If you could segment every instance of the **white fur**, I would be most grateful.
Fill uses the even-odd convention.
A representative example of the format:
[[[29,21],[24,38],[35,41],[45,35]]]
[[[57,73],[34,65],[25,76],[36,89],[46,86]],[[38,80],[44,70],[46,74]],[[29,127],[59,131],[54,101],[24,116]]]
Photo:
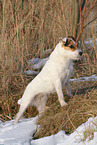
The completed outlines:
[[[46,104],[47,94],[55,92],[57,93],[59,102],[60,102],[61,106],[64,106],[68,104],[64,101],[64,98],[62,90],[62,86],[65,85],[67,90],[68,95],[71,95],[70,84],[70,77],[73,70],[73,60],[79,59],[79,51],[82,51],[78,49],[74,51],[69,50],[65,50],[63,46],[62,48],[62,42],[60,41],[56,46],[54,50],[51,54],[48,61],[47,62],[41,71],[27,86],[21,99],[19,101],[18,99],[18,104],[20,104],[20,108],[19,113],[18,113],[15,121],[14,124],[16,124],[23,113],[29,105],[35,105],[40,113],[41,113],[45,110]]]

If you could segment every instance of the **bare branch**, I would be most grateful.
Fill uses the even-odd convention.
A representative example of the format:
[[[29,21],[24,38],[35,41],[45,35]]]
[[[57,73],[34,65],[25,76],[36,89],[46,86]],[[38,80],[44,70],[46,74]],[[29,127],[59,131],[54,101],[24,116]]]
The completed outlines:
[[[94,8],[97,1],[97,0],[95,0],[86,14],[84,13],[86,12],[87,0],[85,0],[84,6],[82,11],[82,9],[83,1],[79,0],[78,3],[79,1],[79,7],[80,17],[80,21],[78,25],[80,27],[79,32],[76,39],[77,42],[80,38],[83,32],[83,29],[89,24],[95,20],[97,18],[94,19],[84,26],[82,25],[84,25],[84,21],[90,13],[93,8]]]
[[[91,23],[95,20],[97,19],[97,17],[94,18],[94,19],[89,22],[84,26],[83,25],[83,30],[85,28]]]
[[[86,10],[87,0],[85,0],[85,3],[83,11],[82,16],[84,16]]]
[[[97,0],[95,0],[91,6],[87,13],[84,17],[84,19],[86,19],[88,15],[89,15],[91,11],[94,7],[97,1]]]
[[[79,5],[80,17],[80,28],[79,33],[76,39],[77,42],[81,36],[83,32],[83,29],[84,17],[83,18],[84,12],[85,14],[87,0],[85,2],[84,9],[83,10],[83,14],[82,12],[81,8],[82,10],[82,5],[83,1],[79,0]]]

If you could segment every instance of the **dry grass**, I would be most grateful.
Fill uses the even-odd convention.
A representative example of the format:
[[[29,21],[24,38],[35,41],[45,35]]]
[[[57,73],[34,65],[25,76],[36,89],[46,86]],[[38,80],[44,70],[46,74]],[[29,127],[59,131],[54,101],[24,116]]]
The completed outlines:
[[[74,98],[69,98],[69,101],[67,96],[67,100],[65,94],[65,99],[68,103],[68,106],[64,107],[61,107],[57,99],[57,97],[55,94],[53,97],[53,101],[50,97],[48,101],[50,103],[46,104],[49,105],[49,109],[46,110],[39,118],[37,122],[40,126],[39,132],[35,134],[34,138],[38,138],[51,135],[56,133],[61,130],[65,130],[66,133],[71,133],[79,126],[83,123],[87,121],[89,117],[93,117],[97,116],[97,98],[96,100],[97,94],[97,83],[96,81],[93,85],[90,81],[89,83],[86,82],[82,83],[72,83],[73,91],[77,90],[75,91],[77,92],[73,92],[74,96]]]
[[[49,0],[18,0],[14,1],[8,0],[1,0],[0,3],[0,83],[0,117],[2,121],[8,120],[13,118],[16,114],[18,110],[17,100],[21,97],[23,93],[26,86],[33,78],[32,76],[25,76],[24,73],[25,70],[29,69],[29,65],[27,61],[32,58],[38,57],[42,58],[43,51],[50,48],[54,49],[54,48],[58,41],[58,37],[63,37],[69,35],[75,36],[76,31],[77,27],[78,12],[78,7],[76,1],[68,0],[61,1]],[[72,99],[69,100],[68,103],[69,104],[67,108],[60,108],[59,103],[56,101],[58,97],[54,95],[48,102],[49,105],[55,102],[45,114],[49,114],[48,121],[56,123],[49,126],[49,123],[47,128],[44,121],[48,122],[47,121],[44,116],[43,120],[41,116],[40,122],[42,121],[44,125],[48,130],[46,134],[46,129],[42,135],[42,136],[51,134],[55,133],[59,130],[64,128],[67,132],[71,132],[79,125],[87,119],[90,115],[86,115],[85,107],[89,107],[88,102],[90,105],[93,101],[90,102],[90,98],[85,100],[83,98],[88,94],[88,90],[85,94],[78,96],[77,91],[72,103]],[[97,72],[97,51],[95,43],[95,38],[97,38],[97,32],[94,30],[97,30],[97,20],[96,20],[85,28],[81,39],[82,43],[81,47],[83,50],[84,61],[82,62],[75,63],[75,67],[74,76],[77,77],[86,75],[90,75]],[[35,116],[39,112],[33,107],[29,107],[25,113],[24,117],[30,117]],[[83,41],[93,37],[93,42],[94,46],[90,49],[90,45],[86,46]],[[91,18],[95,17],[97,9],[94,9],[90,15],[85,21],[85,26]],[[79,115],[80,120],[74,124],[74,116],[77,118]],[[96,110],[96,105],[94,100],[94,104],[92,107]],[[93,0],[87,2],[91,5]],[[72,112],[71,108],[75,108],[75,111]],[[79,113],[78,108],[83,113],[81,114]],[[55,118],[58,118],[59,122],[56,122]],[[73,88],[75,91],[75,84],[73,84]],[[94,93],[93,89],[90,96]],[[83,109],[81,110],[80,106],[83,106]],[[64,114],[66,114],[66,118],[64,118]],[[81,84],[78,85],[83,88]],[[94,97],[96,93],[97,94],[95,90]],[[82,103],[86,101],[86,104]],[[75,114],[77,110],[77,116]],[[71,111],[71,117],[69,116]],[[95,110],[94,116],[96,114]],[[96,100],[96,98],[93,99]]]

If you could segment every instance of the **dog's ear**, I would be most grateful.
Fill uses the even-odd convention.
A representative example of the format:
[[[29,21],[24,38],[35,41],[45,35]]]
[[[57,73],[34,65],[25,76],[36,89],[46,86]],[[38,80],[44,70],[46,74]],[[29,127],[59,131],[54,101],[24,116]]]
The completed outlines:
[[[63,43],[66,47],[68,43],[68,38],[66,37],[62,39],[63,41]]]
[[[60,44],[61,43],[63,43],[63,38],[61,36],[59,39]]]
[[[67,37],[64,38],[60,37],[59,40],[59,42],[64,44],[65,46],[67,39]]]

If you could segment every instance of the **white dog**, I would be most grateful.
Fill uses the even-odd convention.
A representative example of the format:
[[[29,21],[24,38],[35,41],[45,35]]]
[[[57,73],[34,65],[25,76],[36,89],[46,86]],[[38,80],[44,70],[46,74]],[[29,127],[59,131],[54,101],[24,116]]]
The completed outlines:
[[[73,37],[67,37],[65,38],[60,38],[60,40],[58,44],[56,46],[54,50],[51,54],[48,61],[47,62],[41,71],[27,86],[21,99],[19,101],[18,99],[18,104],[20,104],[20,108],[15,120],[14,124],[16,124],[21,116],[28,106],[32,105],[37,107],[37,108],[40,114],[41,113],[45,110],[46,106],[47,94],[55,92],[57,93],[59,102],[60,102],[61,106],[64,106],[68,104],[64,101],[64,98],[62,90],[62,86],[65,85],[69,96],[71,95],[70,84],[70,77],[73,70],[73,60],[77,60],[81,58],[82,54],[82,51],[79,49],[77,49],[77,45]]]

